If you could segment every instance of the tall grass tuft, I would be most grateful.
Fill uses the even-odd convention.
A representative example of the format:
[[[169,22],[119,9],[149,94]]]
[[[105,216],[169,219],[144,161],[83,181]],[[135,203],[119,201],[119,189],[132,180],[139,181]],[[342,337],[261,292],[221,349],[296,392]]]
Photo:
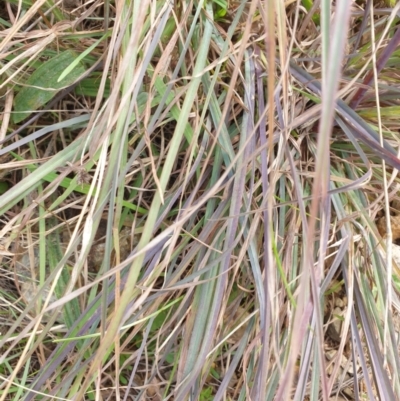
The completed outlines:
[[[0,5],[0,214],[0,299],[0,400],[266,400],[400,400],[399,315],[400,268],[396,242],[400,237],[399,125],[398,56],[400,6],[393,2],[308,0],[93,1],[69,0],[10,0]]]

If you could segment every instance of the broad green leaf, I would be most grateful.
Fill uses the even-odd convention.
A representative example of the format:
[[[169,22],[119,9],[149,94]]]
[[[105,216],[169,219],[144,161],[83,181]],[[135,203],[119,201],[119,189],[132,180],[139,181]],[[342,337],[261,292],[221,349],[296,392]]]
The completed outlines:
[[[77,63],[75,67],[65,78],[58,82],[59,77],[74,61],[77,57],[73,51],[68,50],[47,61],[36,70],[25,83],[24,86],[15,98],[13,119],[14,123],[18,123],[30,115],[32,111],[36,111],[43,106],[56,95],[59,90],[70,85],[86,71],[82,63]]]
[[[110,35],[107,33],[108,34],[104,35],[89,47],[77,57],[75,57],[69,65],[64,70],[58,78],[57,81],[58,83],[63,81],[67,76],[77,68],[81,67],[81,62],[84,58],[85,57],[103,41],[103,39]]]

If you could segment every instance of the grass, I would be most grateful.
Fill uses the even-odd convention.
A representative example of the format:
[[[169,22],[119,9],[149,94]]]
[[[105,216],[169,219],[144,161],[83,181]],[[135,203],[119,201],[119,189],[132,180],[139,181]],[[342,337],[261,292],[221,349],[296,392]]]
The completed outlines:
[[[399,317],[399,268],[391,259],[397,248],[388,222],[386,239],[382,239],[376,227],[379,218],[398,214],[398,80],[399,6],[388,2],[310,1],[166,1],[144,0],[92,2],[12,0],[0,6],[0,88],[2,113],[0,143],[1,280],[0,285],[0,400],[142,400],[287,400],[400,399]],[[24,259],[25,270],[18,269]]]

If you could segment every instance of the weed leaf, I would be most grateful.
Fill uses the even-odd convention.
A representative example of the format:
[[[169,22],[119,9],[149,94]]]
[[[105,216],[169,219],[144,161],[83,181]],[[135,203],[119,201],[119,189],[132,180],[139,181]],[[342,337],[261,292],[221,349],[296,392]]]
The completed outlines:
[[[13,119],[14,123],[18,123],[43,106],[56,95],[59,90],[70,85],[78,79],[85,71],[83,64],[78,62],[70,73],[58,82],[60,76],[74,61],[77,57],[75,53],[69,49],[63,52],[47,61],[36,70],[25,83],[24,86],[15,98]]]

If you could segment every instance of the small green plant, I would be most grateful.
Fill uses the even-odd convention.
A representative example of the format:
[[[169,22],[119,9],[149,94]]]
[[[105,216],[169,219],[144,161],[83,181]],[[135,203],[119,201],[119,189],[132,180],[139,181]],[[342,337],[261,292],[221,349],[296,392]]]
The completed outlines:
[[[214,5],[214,19],[217,21],[222,19],[226,16],[228,9],[228,1],[226,0],[212,0],[212,1]]]

